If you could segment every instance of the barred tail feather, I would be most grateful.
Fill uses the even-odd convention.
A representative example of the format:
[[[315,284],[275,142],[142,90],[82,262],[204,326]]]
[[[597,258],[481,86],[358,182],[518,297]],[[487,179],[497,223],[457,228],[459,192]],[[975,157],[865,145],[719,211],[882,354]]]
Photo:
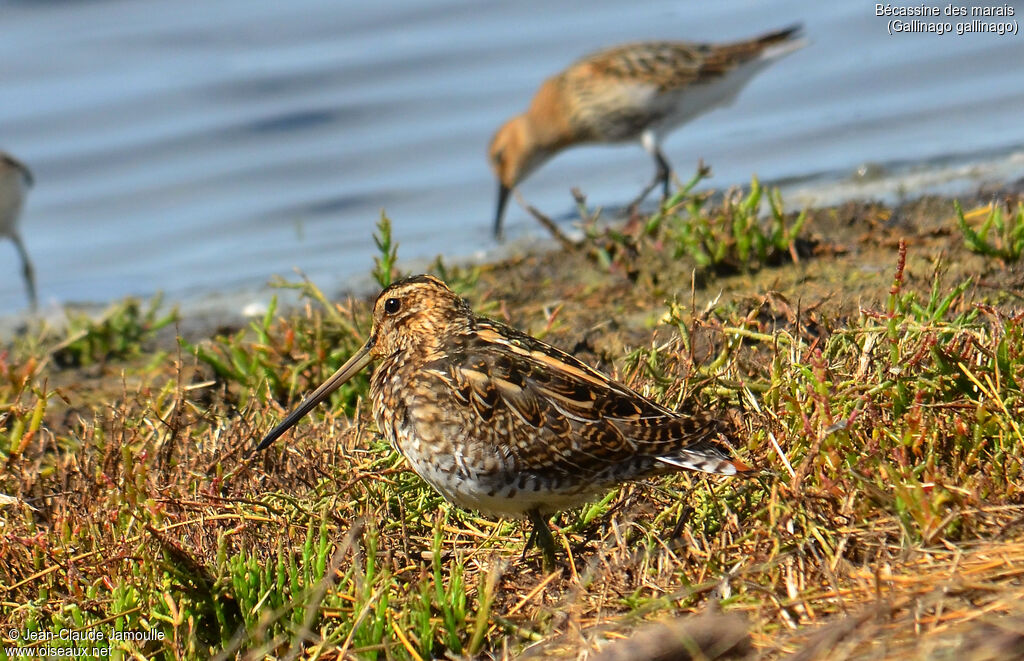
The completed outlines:
[[[692,470],[721,475],[735,475],[753,472],[753,469],[737,459],[727,457],[716,446],[700,450],[682,450],[672,456],[662,456],[657,459],[668,465],[687,470]]]

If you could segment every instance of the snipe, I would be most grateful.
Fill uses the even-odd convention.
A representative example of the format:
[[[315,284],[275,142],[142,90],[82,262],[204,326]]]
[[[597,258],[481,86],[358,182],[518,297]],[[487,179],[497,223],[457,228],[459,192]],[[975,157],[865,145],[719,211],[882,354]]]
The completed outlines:
[[[374,303],[371,337],[342,367],[310,395],[258,444],[257,450],[267,447],[326,397],[374,360],[380,361],[370,383],[373,413],[380,431],[407,460],[414,471],[452,503],[490,516],[529,518],[548,565],[553,564],[554,542],[546,519],[553,513],[585,502],[621,482],[678,470],[695,470],[727,476],[751,470],[730,455],[726,425],[707,413],[677,413],[657,404],[563,352],[506,325],[474,315],[467,302],[434,277],[422,274],[396,282],[383,290]]]

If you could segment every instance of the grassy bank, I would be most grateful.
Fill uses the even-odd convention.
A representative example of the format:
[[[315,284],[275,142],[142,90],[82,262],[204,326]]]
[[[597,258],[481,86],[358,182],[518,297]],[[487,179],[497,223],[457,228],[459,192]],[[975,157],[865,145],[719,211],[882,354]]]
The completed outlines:
[[[131,657],[362,658],[494,657],[578,658],[582,651],[646,643],[630,636],[647,621],[722,613],[742,617],[719,622],[760,658],[985,658],[1024,641],[1024,395],[1024,269],[1024,206],[1013,192],[963,200],[923,199],[894,208],[866,202],[785,215],[778,198],[755,184],[715,201],[684,186],[665,211],[613,229],[588,216],[584,240],[554,253],[530,254],[483,267],[432,269],[481,311],[556,344],[667,406],[710,408],[737,425],[742,460],[762,470],[752,479],[712,479],[687,473],[627,486],[557,520],[565,565],[546,575],[535,551],[520,559],[527,531],[516,522],[492,521],[448,506],[373,432],[364,374],[270,450],[250,461],[248,451],[289,407],[342,363],[370,330],[368,301],[331,301],[311,282],[295,282],[307,303],[193,344],[173,340],[176,314],[156,303],[116,303],[100,320],[76,319],[66,331],[31,330],[0,353],[0,493],[7,495],[0,509],[0,614],[6,644],[39,645],[46,632],[150,632],[151,641],[108,640],[114,656]],[[382,283],[397,275],[394,239],[382,222],[374,274]]]

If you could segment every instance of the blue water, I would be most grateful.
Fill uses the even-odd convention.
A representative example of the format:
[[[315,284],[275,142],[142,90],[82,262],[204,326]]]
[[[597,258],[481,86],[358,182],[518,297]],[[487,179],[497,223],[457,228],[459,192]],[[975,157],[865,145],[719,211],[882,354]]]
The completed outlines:
[[[478,1],[347,3],[325,0],[228,0],[200,3],[160,0],[24,1],[0,3],[0,83],[0,146],[33,166],[37,182],[23,216],[23,234],[36,266],[43,305],[96,301],[163,290],[172,300],[199,300],[215,292],[256,291],[275,273],[291,277],[298,267],[332,293],[369,269],[373,252],[371,229],[384,208],[393,220],[402,258],[461,257],[495,249],[489,234],[496,188],[483,155],[493,130],[507,117],[524,109],[539,81],[585,53],[620,42],[644,39],[731,40],[803,20],[811,44],[757,76],[732,107],[706,116],[673,133],[664,150],[683,176],[702,158],[714,167],[713,187],[746,182],[754,172],[764,180],[845,182],[862,163],[904,164],[1011,162],[992,177],[1022,176],[1024,168],[1013,155],[1024,150],[1024,36],[906,34],[889,36],[872,3],[726,0],[714,3],[592,1],[488,3]],[[528,200],[556,217],[571,211],[570,186],[583,188],[592,204],[622,205],[650,178],[652,165],[639,146],[581,148],[564,153],[536,173],[520,189]],[[25,309],[25,297],[14,247],[0,242],[0,316]],[[514,205],[507,219],[512,238],[540,230]]]

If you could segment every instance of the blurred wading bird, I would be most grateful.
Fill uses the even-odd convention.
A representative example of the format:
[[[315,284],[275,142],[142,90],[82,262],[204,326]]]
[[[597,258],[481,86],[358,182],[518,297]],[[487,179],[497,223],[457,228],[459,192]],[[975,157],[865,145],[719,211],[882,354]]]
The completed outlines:
[[[682,413],[664,408],[559,350],[503,324],[474,315],[467,302],[434,277],[422,274],[393,283],[381,292],[374,303],[371,337],[344,365],[311,394],[258,444],[256,451],[265,448],[374,359],[379,363],[370,380],[371,407],[379,430],[407,460],[414,471],[453,504],[494,517],[528,518],[534,526],[529,543],[536,538],[547,564],[553,564],[554,543],[547,519],[554,513],[583,503],[622,482],[682,469],[727,475],[749,472],[749,468],[731,456],[727,424],[704,412]]]
[[[19,221],[27,192],[34,182],[33,175],[26,165],[7,153],[0,151],[0,235],[11,239],[18,251],[22,262],[22,269],[30,304],[34,309],[37,304],[36,289],[33,268],[19,231]]]
[[[543,82],[526,112],[511,119],[497,130],[489,146],[489,159],[499,183],[494,233],[500,239],[504,213],[510,191],[542,164],[565,148],[584,143],[614,143],[638,140],[655,161],[656,175],[630,206],[636,206],[660,183],[667,198],[671,166],[659,147],[662,139],[674,128],[716,108],[729,105],[749,80],[767,65],[807,43],[799,38],[800,24],[751,39],[730,44],[696,44],[681,42],[644,42],[623,45],[589,55]]]

